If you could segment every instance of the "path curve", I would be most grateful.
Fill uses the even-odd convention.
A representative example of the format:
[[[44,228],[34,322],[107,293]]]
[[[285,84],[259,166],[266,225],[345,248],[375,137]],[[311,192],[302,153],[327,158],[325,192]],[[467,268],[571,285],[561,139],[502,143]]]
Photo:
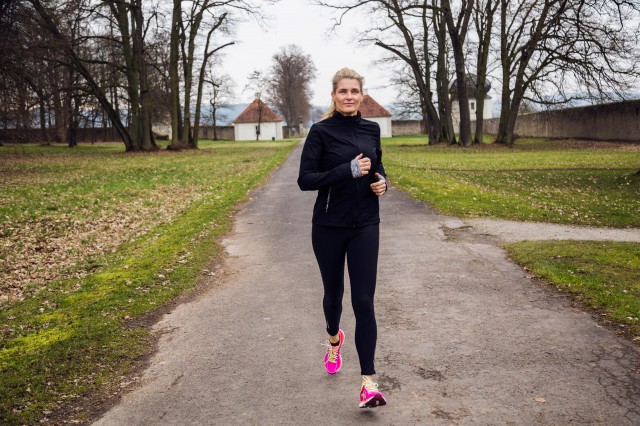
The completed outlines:
[[[390,404],[374,410],[357,409],[359,374],[353,338],[354,322],[347,289],[342,326],[347,334],[343,370],[335,376],[327,376],[322,365],[324,330],[321,305],[322,287],[310,244],[310,215],[315,194],[299,192],[296,183],[300,146],[238,215],[234,231],[225,239],[230,275],[196,300],[177,307],[154,327],[162,334],[157,351],[143,375],[141,386],[124,396],[96,425],[296,425],[337,424],[431,425],[576,424],[627,425],[640,424],[640,348],[599,326],[588,314],[573,308],[569,300],[533,282],[494,245],[483,241],[457,241],[444,234],[445,223],[455,219],[439,215],[396,190],[382,197],[381,247],[376,307],[379,330],[377,368],[382,389],[386,392]]]
[[[452,230],[463,230],[471,227],[473,232],[482,235],[495,237],[501,242],[507,243],[527,240],[531,241],[538,240],[578,240],[601,241],[640,242],[640,229],[635,228],[627,229],[608,228],[579,226],[533,222],[524,222],[494,219],[462,219],[452,218],[444,222],[444,228]]]

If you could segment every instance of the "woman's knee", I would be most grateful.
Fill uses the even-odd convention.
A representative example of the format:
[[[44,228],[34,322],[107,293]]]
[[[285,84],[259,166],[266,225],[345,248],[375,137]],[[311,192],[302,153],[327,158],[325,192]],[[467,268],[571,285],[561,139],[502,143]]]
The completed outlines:
[[[334,310],[343,308],[342,307],[342,296],[333,296],[333,297],[325,295],[323,299],[323,304],[326,310],[327,309]]]
[[[354,313],[357,318],[370,318],[374,317],[374,307],[373,298],[365,297],[361,296],[352,297],[352,302]]]

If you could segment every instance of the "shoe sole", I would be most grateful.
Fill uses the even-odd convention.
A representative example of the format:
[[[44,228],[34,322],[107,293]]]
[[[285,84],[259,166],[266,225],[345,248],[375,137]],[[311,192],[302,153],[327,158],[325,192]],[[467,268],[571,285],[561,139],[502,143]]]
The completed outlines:
[[[378,394],[377,394],[370,399],[359,404],[359,408],[373,408],[386,405],[386,401],[384,397],[382,395]]]

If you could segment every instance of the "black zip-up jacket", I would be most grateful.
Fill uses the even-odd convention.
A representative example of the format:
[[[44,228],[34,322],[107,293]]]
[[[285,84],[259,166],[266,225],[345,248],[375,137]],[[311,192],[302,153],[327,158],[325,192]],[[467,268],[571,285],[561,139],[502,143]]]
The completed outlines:
[[[376,181],[375,172],[386,178],[386,174],[383,167],[379,124],[362,118],[359,111],[356,116],[344,116],[338,112],[334,112],[333,116],[313,125],[305,141],[301,158],[298,184],[301,190],[319,190],[314,207],[312,222],[317,225],[341,227],[359,227],[380,223],[378,196],[370,189],[370,184]],[[368,174],[357,178],[352,176],[351,161],[361,153],[371,160],[371,168]]]

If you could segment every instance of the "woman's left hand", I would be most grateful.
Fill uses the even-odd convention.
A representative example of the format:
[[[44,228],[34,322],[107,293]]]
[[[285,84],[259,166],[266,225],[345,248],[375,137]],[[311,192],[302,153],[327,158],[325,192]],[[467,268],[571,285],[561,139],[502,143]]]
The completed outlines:
[[[370,185],[370,186],[372,190],[377,196],[381,196],[382,195],[386,192],[387,188],[386,180],[379,173],[375,173],[375,176],[378,180]]]

